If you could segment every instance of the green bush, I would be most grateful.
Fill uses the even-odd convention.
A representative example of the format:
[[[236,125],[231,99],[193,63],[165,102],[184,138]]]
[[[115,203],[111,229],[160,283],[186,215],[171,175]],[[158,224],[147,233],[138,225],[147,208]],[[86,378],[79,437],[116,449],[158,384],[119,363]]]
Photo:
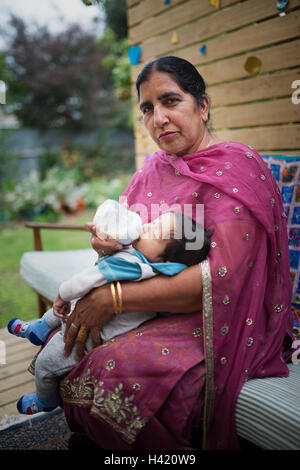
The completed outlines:
[[[120,195],[128,185],[131,178],[131,174],[120,174],[119,176],[112,179],[109,179],[105,177],[101,178],[93,178],[88,185],[87,192],[85,197],[86,203],[87,208],[95,210],[99,204],[103,202],[107,199],[111,199],[118,200]]]
[[[48,170],[43,180],[39,172],[34,171],[13,187],[9,183],[4,187],[3,196],[4,211],[8,214],[10,219],[23,218],[32,219],[37,216],[44,215],[48,218],[57,219],[60,212],[74,212],[79,209],[82,202],[87,191],[87,185],[78,185],[76,179],[76,174],[71,171],[67,172],[57,167],[54,167]]]
[[[119,196],[129,183],[131,176],[128,174],[122,174],[117,177],[110,179],[106,177],[100,178],[93,178],[88,182],[80,183],[77,168],[66,170],[55,166],[49,169],[43,179],[40,173],[36,172],[32,172],[18,184],[14,185],[7,183],[3,192],[3,198],[4,212],[7,216],[9,220],[22,219],[55,221],[64,213],[74,213],[85,208],[94,209],[107,198],[118,200]]]

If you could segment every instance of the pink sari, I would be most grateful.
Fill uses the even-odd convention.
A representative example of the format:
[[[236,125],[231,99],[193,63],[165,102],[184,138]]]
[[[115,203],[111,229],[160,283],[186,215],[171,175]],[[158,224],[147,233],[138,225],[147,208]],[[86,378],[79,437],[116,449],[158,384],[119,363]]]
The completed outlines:
[[[105,449],[189,449],[202,447],[209,449],[234,449],[239,447],[235,427],[235,406],[238,395],[245,381],[254,377],[287,376],[288,370],[283,355],[283,345],[286,338],[292,337],[291,288],[286,223],[280,193],[270,172],[261,158],[254,150],[240,143],[225,142],[210,147],[195,154],[182,157],[169,156],[163,151],[157,152],[148,159],[142,169],[136,172],[123,196],[131,208],[140,214],[145,221],[178,206],[192,205],[195,218],[197,204],[204,204],[205,227],[213,230],[209,258],[200,265],[203,283],[203,301],[198,314],[180,315],[152,320],[136,330],[92,351],[62,382],[61,389],[66,417],[72,430],[84,432]],[[195,445],[195,432],[198,440]]]

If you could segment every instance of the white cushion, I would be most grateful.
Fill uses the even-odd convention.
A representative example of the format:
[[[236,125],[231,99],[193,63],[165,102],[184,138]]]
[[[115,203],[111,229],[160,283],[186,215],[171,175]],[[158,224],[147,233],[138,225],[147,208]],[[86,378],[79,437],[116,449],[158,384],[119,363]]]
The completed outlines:
[[[97,253],[92,249],[83,249],[81,250],[53,251],[36,251],[23,253],[20,263],[20,273],[26,282],[39,293],[53,302],[56,297],[60,284],[71,277],[76,273],[94,264],[97,260]]]
[[[288,364],[290,375],[287,377],[274,377],[255,379],[251,379],[244,384],[237,401],[236,414],[236,423],[238,435],[243,438],[261,448],[267,450],[300,450],[300,364]]]

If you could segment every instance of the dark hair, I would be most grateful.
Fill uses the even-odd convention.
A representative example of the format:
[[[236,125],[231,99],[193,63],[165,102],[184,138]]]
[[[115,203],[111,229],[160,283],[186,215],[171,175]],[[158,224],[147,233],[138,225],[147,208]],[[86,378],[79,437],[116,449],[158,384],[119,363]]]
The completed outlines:
[[[188,216],[178,212],[174,212],[177,221],[181,226],[181,230],[182,238],[171,238],[163,254],[163,261],[179,262],[188,265],[186,266],[191,266],[200,262],[207,258],[210,247],[210,241],[212,233],[204,228],[194,220]],[[203,231],[203,244],[201,248],[196,250],[187,249],[186,244],[195,242],[202,233]]]
[[[191,94],[195,99],[198,105],[202,105],[204,96],[206,96],[206,86],[202,77],[194,66],[186,60],[175,56],[166,56],[154,60],[147,64],[140,73],[136,81],[136,87],[139,99],[140,97],[140,85],[149,79],[153,71],[163,72],[170,74],[180,87],[186,92]]]

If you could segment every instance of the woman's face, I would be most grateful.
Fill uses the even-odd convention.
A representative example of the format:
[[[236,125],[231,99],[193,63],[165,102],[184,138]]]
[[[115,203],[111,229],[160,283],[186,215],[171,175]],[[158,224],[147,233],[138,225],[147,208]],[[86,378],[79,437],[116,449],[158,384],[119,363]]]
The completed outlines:
[[[201,149],[206,147],[209,141],[209,134],[205,124],[208,119],[209,105],[207,97],[204,98],[203,105],[199,106],[192,95],[182,90],[178,84],[173,79],[170,74],[161,72],[154,71],[148,80],[142,83],[140,87],[140,108],[143,114],[145,125],[155,143],[168,154],[180,156],[194,153]]]

